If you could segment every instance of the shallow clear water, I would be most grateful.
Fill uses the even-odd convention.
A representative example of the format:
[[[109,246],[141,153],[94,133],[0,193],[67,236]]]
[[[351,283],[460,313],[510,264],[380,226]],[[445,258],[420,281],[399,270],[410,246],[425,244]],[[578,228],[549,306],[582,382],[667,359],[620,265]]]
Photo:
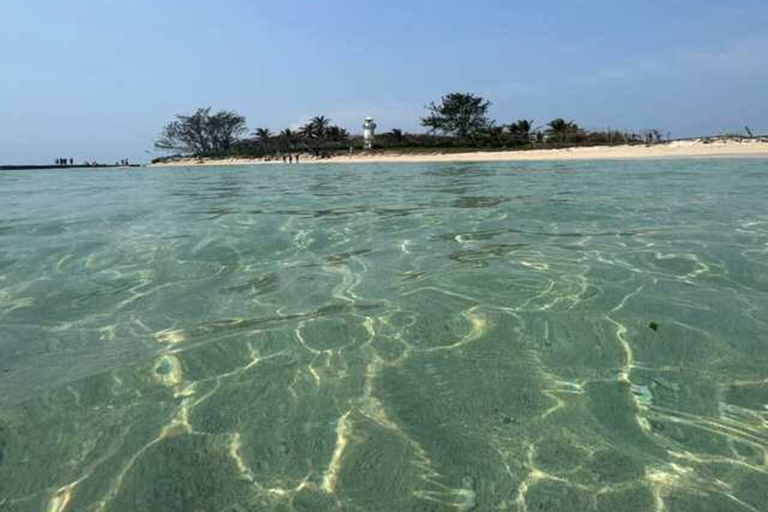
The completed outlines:
[[[623,162],[282,166],[0,173],[0,510],[61,511],[466,510],[768,510],[768,161],[747,159]]]

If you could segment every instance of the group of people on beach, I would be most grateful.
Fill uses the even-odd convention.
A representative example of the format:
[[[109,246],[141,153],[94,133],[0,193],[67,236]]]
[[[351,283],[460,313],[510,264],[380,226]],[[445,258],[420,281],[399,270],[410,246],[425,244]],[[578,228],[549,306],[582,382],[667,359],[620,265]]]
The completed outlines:
[[[276,155],[268,155],[263,158],[265,162],[277,161],[282,160],[283,163],[292,164],[296,163],[296,164],[300,163],[300,154],[278,154]],[[309,156],[303,155],[306,157],[314,160],[331,158],[331,154],[322,150],[312,150]]]
[[[70,158],[58,158],[54,161],[57,166],[74,166],[74,159]],[[130,166],[130,161],[126,158],[115,162],[115,166]],[[91,162],[86,160],[82,165],[88,167],[95,166],[102,166],[96,161]],[[297,158],[297,164],[298,162],[298,156]]]

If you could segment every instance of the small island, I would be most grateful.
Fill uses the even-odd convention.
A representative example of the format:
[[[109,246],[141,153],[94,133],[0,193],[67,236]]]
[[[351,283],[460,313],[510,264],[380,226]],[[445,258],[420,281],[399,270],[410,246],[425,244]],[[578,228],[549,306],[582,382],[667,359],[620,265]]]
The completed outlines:
[[[505,123],[492,120],[488,115],[491,101],[469,92],[453,92],[426,106],[427,114],[419,120],[427,132],[409,133],[397,128],[376,135],[374,142],[361,135],[353,135],[346,128],[332,124],[330,119],[322,115],[314,117],[298,130],[285,129],[276,133],[267,128],[258,128],[249,134],[245,117],[233,111],[212,112],[211,107],[201,108],[189,115],[179,115],[164,127],[154,147],[169,154],[153,160],[152,166],[188,166],[245,165],[287,163],[337,163],[487,161],[718,157],[768,157],[768,136],[755,136],[747,126],[744,134],[723,134],[698,138],[676,139],[659,129],[628,131],[614,129],[590,130],[571,120],[557,118],[541,124],[527,118]]]

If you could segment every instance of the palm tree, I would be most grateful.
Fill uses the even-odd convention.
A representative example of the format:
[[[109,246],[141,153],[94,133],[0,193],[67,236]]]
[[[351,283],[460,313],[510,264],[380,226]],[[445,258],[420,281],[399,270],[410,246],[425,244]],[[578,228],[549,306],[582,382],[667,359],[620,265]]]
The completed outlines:
[[[551,137],[560,142],[565,142],[569,136],[580,132],[580,128],[574,121],[566,121],[560,117],[549,122],[548,125],[547,134]]]
[[[315,138],[315,133],[314,126],[309,122],[299,128],[298,134],[302,137],[309,139]]]
[[[533,128],[533,120],[521,119],[508,125],[507,128],[509,134],[513,140],[526,143],[530,142],[531,136],[531,132]]]
[[[529,120],[521,119],[516,122],[512,123],[508,126],[509,134],[518,135],[527,135],[532,131],[534,120]]]
[[[254,135],[258,141],[263,142],[268,142],[273,135],[268,128],[258,128],[254,131]]]
[[[400,129],[395,128],[390,131],[390,135],[395,141],[400,142],[404,139],[404,132]]]
[[[268,128],[258,128],[254,131],[254,135],[257,141],[262,148],[264,152],[269,152],[270,140],[273,135]]]
[[[330,126],[330,120],[324,116],[314,116],[310,121],[301,128],[301,135],[311,139],[324,139]]]
[[[278,136],[279,143],[282,149],[287,150],[292,149],[297,139],[297,133],[287,128],[282,130]]]
[[[317,135],[321,139],[325,137],[330,126],[330,119],[327,118],[321,115],[313,118],[310,122],[315,127],[315,131]]]
[[[348,140],[349,136],[349,132],[345,129],[335,125],[328,127],[325,134],[325,138],[330,141],[337,142],[343,142]]]

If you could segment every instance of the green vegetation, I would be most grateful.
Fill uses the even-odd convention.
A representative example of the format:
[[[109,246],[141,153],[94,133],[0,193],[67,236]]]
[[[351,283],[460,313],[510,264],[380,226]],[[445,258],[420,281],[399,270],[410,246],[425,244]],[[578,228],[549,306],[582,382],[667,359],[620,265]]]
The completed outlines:
[[[555,148],[582,146],[656,143],[664,140],[660,130],[649,130],[642,133],[627,133],[615,130],[596,131],[584,129],[575,122],[561,118],[554,119],[539,127],[535,127],[534,120],[522,119],[506,124],[499,124],[488,117],[489,101],[472,93],[454,92],[426,105],[427,115],[420,120],[422,125],[430,130],[426,133],[408,133],[398,129],[376,135],[374,150],[395,150],[400,153],[415,153],[438,150],[442,152],[488,151],[508,149]],[[314,117],[298,130],[285,129],[276,134],[267,128],[258,128],[248,137],[245,117],[230,111],[212,112],[208,107],[199,109],[191,115],[177,115],[175,120],[165,126],[155,144],[156,148],[179,156],[210,157],[278,157],[282,154],[299,152],[312,154],[319,157],[363,149],[362,135],[351,135],[345,128],[332,124],[330,119],[322,115]]]
[[[432,102],[427,107],[431,115],[421,119],[422,125],[436,131],[462,139],[473,139],[487,132],[492,127],[492,123],[487,116],[487,111],[490,106],[490,102],[480,97],[470,93],[452,93],[442,97],[439,104]]]
[[[546,132],[547,134],[552,140],[563,143],[579,135],[582,130],[574,121],[566,121],[560,117],[551,121],[547,124],[548,128]]]
[[[196,156],[223,156],[229,154],[233,146],[246,131],[246,121],[244,117],[230,111],[220,111],[211,115],[211,108],[199,108],[193,115],[177,115],[175,120],[165,126],[160,137],[155,143],[155,147],[162,150],[169,150],[179,151]]]
[[[286,128],[277,134],[272,133],[268,128],[257,128],[250,138],[241,139],[233,146],[231,156],[260,157],[274,156],[285,153],[306,152],[316,155],[325,155],[340,151],[347,151],[350,146],[362,146],[361,137],[353,138],[345,128],[331,124],[331,120],[322,115],[314,117],[297,131]]]

